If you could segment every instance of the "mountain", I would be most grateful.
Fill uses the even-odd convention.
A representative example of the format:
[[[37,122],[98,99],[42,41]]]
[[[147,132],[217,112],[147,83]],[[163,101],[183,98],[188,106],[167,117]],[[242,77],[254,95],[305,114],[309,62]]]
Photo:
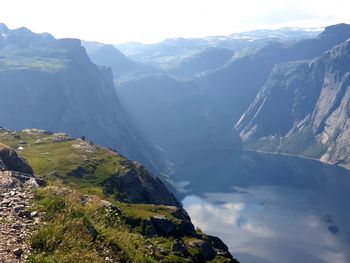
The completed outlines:
[[[237,122],[240,117],[254,99],[259,89],[263,86],[275,64],[288,61],[302,60],[314,58],[319,56],[336,45],[341,43],[350,37],[350,26],[345,24],[342,24],[328,27],[320,34],[315,38],[303,40],[293,43],[271,43],[259,49],[253,53],[240,57],[234,59],[223,67],[198,79],[198,81],[207,92],[207,105],[214,106],[224,114],[230,114],[226,117],[233,123]]]
[[[174,197],[157,178],[148,173],[140,164],[131,162],[116,152],[82,139],[73,139],[62,133],[52,133],[40,130],[30,129],[15,132],[10,130],[0,129],[0,169],[0,200],[2,221],[0,225],[0,246],[7,249],[0,251],[1,259],[7,262],[26,262],[29,257],[31,262],[179,262],[237,262],[228,251],[227,247],[219,238],[207,235],[194,228],[190,218]]]
[[[232,50],[222,48],[214,47],[210,47],[181,61],[180,63],[173,68],[168,70],[167,72],[169,75],[181,78],[188,78],[190,79],[195,77],[200,74],[204,74],[207,71],[213,70],[217,68],[221,67],[232,58],[233,54]]]
[[[126,57],[125,55],[112,45],[104,44],[96,42],[91,42],[83,41],[82,44],[85,47],[86,51],[92,62],[98,65],[110,67],[113,72],[113,76],[115,80],[122,80],[131,78],[135,76],[159,73],[159,70],[150,66],[144,65],[138,62],[133,61]]]
[[[209,47],[206,40],[202,39],[188,39],[179,38],[175,39],[168,39],[160,43],[154,44],[145,44],[137,43],[115,45],[120,50],[127,56],[132,59],[164,70],[168,69],[181,62],[183,59],[202,51]]]
[[[166,76],[150,76],[137,78],[117,85],[117,93],[124,108],[128,113],[134,124],[151,144],[158,148],[169,161],[174,163],[181,162],[190,152],[205,148],[218,147],[230,147],[238,150],[240,146],[239,137],[233,128],[233,124],[237,122],[240,117],[253,101],[256,95],[267,79],[274,65],[286,61],[290,61],[308,59],[319,56],[324,52],[347,39],[350,35],[347,25],[338,25],[327,28],[315,38],[291,43],[270,43],[252,53],[232,58],[221,67],[203,74],[192,80],[186,81],[179,81]]]
[[[132,126],[115,93],[112,74],[109,68],[101,68],[91,62],[79,40],[75,39],[56,39],[48,34],[36,34],[25,28],[10,30],[3,26],[0,41],[0,125],[9,128],[18,130],[31,127],[54,131],[63,131],[75,137],[84,136],[94,140],[100,144],[119,150],[122,154],[132,159],[141,161],[150,168],[161,164],[161,159],[156,158],[159,162],[152,162],[152,149],[148,152],[146,143]]]
[[[92,62],[98,65],[109,67],[113,70],[113,77],[116,82],[123,82],[144,76],[160,74],[167,74],[176,78],[183,79],[191,79],[204,72],[215,69],[222,66],[233,56],[233,52],[227,49],[215,47],[211,47],[204,50],[184,59],[173,65],[166,70],[162,70],[158,68],[146,65],[139,62],[136,62],[130,59],[112,45],[104,44],[96,42],[91,42],[83,41],[82,44],[85,48],[88,55]]]
[[[208,105],[205,102],[205,93],[197,83],[189,81],[179,81],[163,75],[164,76],[150,76],[137,79],[123,83],[117,86],[117,93],[122,105],[128,113],[131,119],[135,124],[146,139],[153,145],[158,148],[167,159],[172,162],[179,162],[186,157],[187,154],[195,150],[217,146],[240,148],[239,136],[231,130],[224,134],[217,128],[223,125],[220,118],[207,110]]]
[[[350,40],[340,44],[316,59],[307,61],[284,63],[276,65],[264,86],[258,94],[255,100],[244,114],[236,126],[247,146],[264,150],[298,154],[318,158],[323,161],[342,165],[350,169],[349,148],[350,141],[349,132],[349,116],[350,52]],[[339,31],[332,31],[338,34]]]
[[[169,69],[180,63],[184,59],[188,58],[211,47],[215,47],[228,49],[237,53],[242,50],[260,47],[260,46],[272,41],[282,42],[295,41],[307,38],[313,38],[322,30],[314,28],[305,29],[299,28],[282,28],[275,30],[258,30],[232,34],[227,36],[212,36],[201,38],[189,38],[191,39],[179,38],[167,39],[162,42],[153,44],[148,44],[134,43],[136,42],[115,45],[116,47],[129,57],[136,61],[140,62],[164,69]]]

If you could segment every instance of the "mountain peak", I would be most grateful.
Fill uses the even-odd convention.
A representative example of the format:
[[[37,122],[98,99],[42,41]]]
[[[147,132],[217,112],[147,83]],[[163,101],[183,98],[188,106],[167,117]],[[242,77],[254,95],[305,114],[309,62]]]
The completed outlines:
[[[0,32],[7,32],[9,30],[7,26],[3,23],[0,23]]]
[[[350,32],[350,26],[349,24],[341,23],[339,24],[337,24],[326,27],[324,31],[319,35],[322,36],[331,36],[338,35],[349,34]]]

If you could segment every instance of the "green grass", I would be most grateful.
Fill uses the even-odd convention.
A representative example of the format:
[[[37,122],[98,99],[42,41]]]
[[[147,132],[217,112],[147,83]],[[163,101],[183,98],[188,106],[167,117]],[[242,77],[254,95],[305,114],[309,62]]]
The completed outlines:
[[[26,159],[38,177],[42,177],[47,182],[47,186],[35,190],[35,197],[33,201],[43,221],[40,226],[29,239],[34,252],[28,262],[35,263],[105,262],[105,257],[111,257],[116,262],[193,262],[193,259],[171,253],[173,238],[156,237],[145,237],[145,230],[149,226],[148,222],[152,216],[163,216],[177,224],[182,222],[172,214],[176,211],[175,207],[147,204],[133,204],[117,201],[114,197],[122,194],[116,189],[110,195],[106,195],[104,182],[112,176],[123,176],[128,168],[124,157],[105,148],[96,146],[80,139],[72,140],[61,135],[51,134],[41,131],[22,131],[16,132],[0,129],[0,148],[8,146],[17,149],[17,153]],[[119,208],[117,212],[110,208],[111,203]],[[197,255],[198,251],[191,248],[191,254]],[[183,236],[184,241],[191,237]],[[198,231],[201,236],[205,235]],[[78,172],[83,169],[83,173]],[[221,257],[216,257],[218,261]]]
[[[123,175],[126,170],[123,163],[126,159],[115,153],[105,148],[96,146],[82,140],[71,140],[55,142],[57,137],[43,132],[32,133],[24,132],[10,132],[3,129],[0,133],[0,142],[13,148],[23,147],[25,149],[17,151],[19,155],[26,159],[37,175],[47,180],[61,180],[66,184],[79,189],[86,193],[103,195],[105,181],[116,174]],[[76,172],[80,170],[84,172],[81,176]]]
[[[315,138],[312,132],[311,128],[304,128],[304,129],[296,133],[294,133],[285,138],[282,143],[280,148],[282,152],[294,153],[295,154],[301,154],[310,157],[316,158],[320,158],[324,152],[325,148],[317,142],[316,143]]]
[[[314,139],[315,137],[312,132],[311,128],[306,127],[300,131],[291,134],[281,139],[277,137],[270,137],[254,140],[245,144],[246,147],[269,152],[278,152],[303,155],[309,157],[316,158],[320,158],[325,152],[327,145],[322,145]]]
[[[164,206],[160,205],[138,204],[129,204],[121,203],[120,206],[123,210],[125,215],[130,218],[138,218],[147,220],[153,216],[162,215],[170,219],[174,219],[171,215],[171,213],[175,211],[175,207]]]
[[[16,57],[8,57],[6,58],[1,58],[0,61],[0,71],[15,70],[36,70],[48,72],[52,72],[63,71],[66,67],[66,65],[67,61],[59,59],[48,58]]]
[[[130,211],[134,211],[133,216],[135,219],[139,215],[156,215],[156,211],[164,212],[164,207],[157,209],[153,206],[144,205],[146,206],[116,203],[122,210],[122,214],[116,214],[107,207],[100,197],[93,195],[85,205],[81,202],[83,195],[76,190],[62,191],[62,186],[49,186],[35,191],[35,199],[39,212],[43,214],[43,217],[46,222],[31,238],[31,245],[34,251],[30,262],[102,262],[106,256],[110,256],[118,262],[192,262],[188,259],[182,258],[171,253],[171,247],[172,239],[162,238],[163,237],[146,238],[136,231],[133,231],[124,218],[130,216]],[[146,211],[148,207],[151,211]]]
[[[65,51],[58,49],[43,48],[35,47],[37,48],[21,49],[10,50],[2,51],[0,49],[0,71],[17,70],[34,70],[47,72],[51,73],[53,72],[62,71],[66,69],[67,65],[70,61],[70,59],[67,59],[67,55]]]

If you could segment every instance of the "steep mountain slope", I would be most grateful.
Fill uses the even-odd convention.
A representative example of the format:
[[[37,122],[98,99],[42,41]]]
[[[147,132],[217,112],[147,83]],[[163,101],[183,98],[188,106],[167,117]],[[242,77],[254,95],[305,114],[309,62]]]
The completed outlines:
[[[218,238],[206,235],[195,229],[189,217],[173,196],[158,179],[149,174],[140,164],[132,163],[117,153],[81,139],[72,139],[61,133],[52,134],[41,130],[28,129],[18,132],[0,129],[0,142],[18,149],[18,154],[7,146],[0,144],[0,183],[1,215],[11,221],[1,222],[1,229],[6,230],[13,218],[18,224],[10,231],[11,235],[5,245],[6,249],[11,245],[16,246],[16,250],[5,251],[0,248],[0,254],[13,262],[23,262],[27,259],[33,262],[152,262],[236,262],[228,251],[227,246]],[[24,181],[35,180],[45,182],[45,186],[38,189],[24,189],[20,180]],[[21,231],[31,235],[21,237],[16,244],[12,244],[12,237]],[[29,165],[22,159],[18,155],[25,157]],[[9,198],[1,200],[5,194]],[[23,171],[31,174],[22,174]],[[0,238],[1,243],[4,239]]]
[[[179,162],[190,152],[204,148],[210,148],[216,146],[220,146],[240,148],[240,143],[238,134],[231,129],[223,134],[221,128],[224,124],[219,116],[213,114],[205,101],[205,94],[199,86],[194,82],[184,82],[176,80],[166,76],[149,76],[120,84],[117,88],[117,92],[123,107],[125,108],[133,122],[148,141],[161,150],[164,156],[172,162]]]
[[[233,56],[233,52],[228,49],[221,48],[215,47],[210,47],[183,60],[177,65],[173,68],[167,71],[167,73],[173,76],[183,78],[192,78],[201,73],[221,67]]]
[[[198,80],[207,94],[206,104],[212,107],[216,107],[228,122],[236,123],[240,117],[254,99],[259,89],[263,86],[275,64],[283,62],[290,61],[309,59],[319,56],[336,45],[341,43],[350,37],[350,25],[342,24],[328,27],[320,34],[316,38],[303,40],[295,43],[271,43],[251,54],[241,57],[235,59],[224,67],[204,76]]]
[[[79,40],[73,39],[54,39],[50,34],[36,34],[25,28],[10,30],[2,26],[0,37],[0,125],[6,127],[14,129],[21,129],[29,127],[35,127],[53,131],[63,131],[73,136],[86,136],[105,146],[116,148],[123,154],[134,160],[138,160],[151,167],[157,163],[151,164],[152,152],[147,150],[147,145],[133,128],[121,106],[115,93],[111,70],[106,68],[99,68],[91,62]]]
[[[350,142],[349,131],[350,69],[350,40],[332,49],[316,60],[281,64],[275,67],[268,80],[252,104],[236,126],[247,146],[272,151],[276,151],[299,154],[319,158],[324,161],[343,165],[350,168],[349,149]]]
[[[136,75],[144,75],[158,73],[161,71],[150,66],[144,65],[138,62],[133,61],[128,58],[122,53],[112,45],[109,45],[96,42],[91,42],[83,41],[82,44],[85,47],[86,51],[93,63],[103,66],[107,66],[111,68],[113,72],[113,76],[115,80],[123,80],[131,78]]]

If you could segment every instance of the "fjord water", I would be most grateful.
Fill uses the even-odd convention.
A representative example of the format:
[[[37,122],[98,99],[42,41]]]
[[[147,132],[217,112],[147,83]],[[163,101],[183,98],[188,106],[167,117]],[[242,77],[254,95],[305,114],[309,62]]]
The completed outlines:
[[[323,262],[350,262],[350,172],[342,168],[325,164],[315,161],[295,157],[249,152],[237,152],[221,149],[211,149],[194,153],[186,157],[184,162],[180,164],[174,173],[173,178],[178,182],[182,189],[184,206],[190,215],[195,225],[207,233],[221,237],[238,260],[249,263],[282,262],[318,263]]]

